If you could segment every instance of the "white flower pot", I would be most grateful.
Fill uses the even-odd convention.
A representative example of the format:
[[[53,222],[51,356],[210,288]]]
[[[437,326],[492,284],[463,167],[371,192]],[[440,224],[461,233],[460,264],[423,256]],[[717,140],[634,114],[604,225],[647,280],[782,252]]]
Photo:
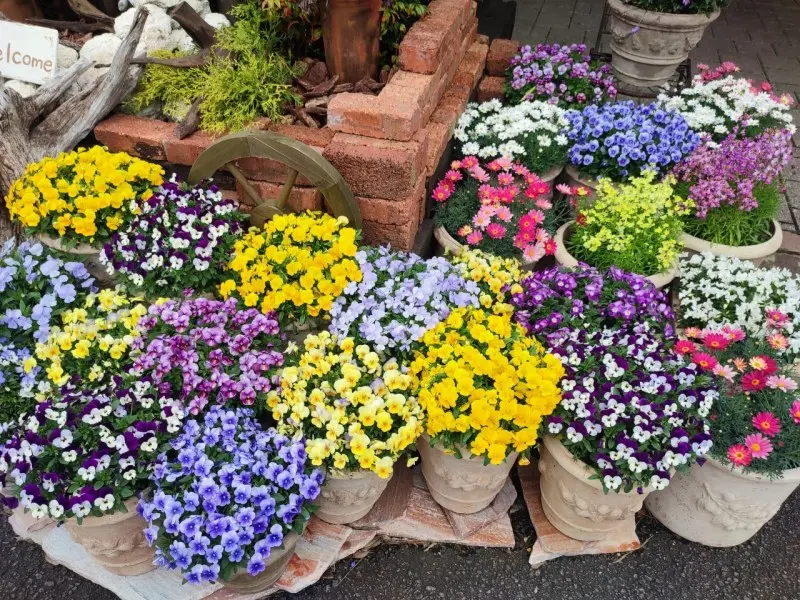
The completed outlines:
[[[596,473],[584,463],[575,459],[562,443],[552,436],[544,436],[540,451],[539,470],[541,474],[541,495],[543,510],[550,523],[567,536],[581,541],[628,542],[635,536],[635,516],[651,488],[646,488],[641,495],[635,490],[629,493],[604,492],[599,480],[590,478]]]
[[[75,542],[83,546],[96,561],[112,573],[123,576],[140,575],[154,570],[155,550],[148,545],[143,532],[148,525],[136,512],[138,498],[132,498],[124,503],[128,512],[117,512],[101,517],[87,516],[79,526],[75,518],[65,522],[65,527]]]
[[[718,547],[734,546],[745,542],[756,534],[778,511],[784,502],[800,484],[800,468],[784,472],[781,479],[772,480],[757,474],[749,474],[709,458],[703,466],[693,465],[688,473],[676,475],[666,489],[654,493],[645,500],[648,511],[667,528],[683,538],[709,546]]]
[[[101,251],[93,247],[86,244],[79,244],[74,248],[65,248],[62,244],[60,238],[42,234],[37,237],[41,243],[53,249],[73,256],[72,260],[79,262],[83,262],[89,272],[96,280],[98,285],[108,287],[113,287],[116,283],[114,277],[109,275],[99,258]]]
[[[269,557],[265,562],[265,570],[252,577],[245,568],[239,571],[228,581],[222,583],[224,587],[243,595],[255,594],[265,591],[280,579],[294,553],[300,536],[292,531],[284,537],[283,548],[273,548]]]
[[[716,255],[733,257],[748,261],[757,266],[772,266],[775,261],[775,255],[782,245],[783,237],[780,222],[773,220],[773,236],[767,241],[760,244],[745,246],[730,246],[722,244],[715,244],[685,233],[681,237],[681,241],[686,250],[698,253],[709,252]]]
[[[315,502],[319,507],[316,516],[329,523],[342,525],[354,522],[368,514],[387,486],[391,478],[383,479],[371,471],[360,470],[353,472],[329,471],[326,475],[325,481]]]
[[[631,93],[653,93],[670,79],[678,67],[688,56],[689,52],[698,45],[707,26],[720,16],[719,10],[711,14],[674,14],[649,11],[631,6],[620,0],[607,0],[610,16],[612,66],[620,91]]]
[[[483,458],[473,457],[468,448],[459,447],[462,458],[446,453],[442,447],[438,445],[431,447],[429,437],[423,434],[416,445],[421,458],[422,471],[429,490],[437,503],[451,512],[463,514],[470,514],[478,512],[489,506],[503,487],[511,469],[518,456],[518,452],[510,455],[500,465],[484,464]]]
[[[578,266],[578,260],[568,252],[565,242],[571,233],[571,228],[575,222],[570,220],[559,228],[554,237],[556,244],[555,258],[558,264],[565,267],[572,268]],[[671,270],[645,277],[649,280],[658,288],[661,289],[669,285],[679,272],[679,264],[677,258]]]

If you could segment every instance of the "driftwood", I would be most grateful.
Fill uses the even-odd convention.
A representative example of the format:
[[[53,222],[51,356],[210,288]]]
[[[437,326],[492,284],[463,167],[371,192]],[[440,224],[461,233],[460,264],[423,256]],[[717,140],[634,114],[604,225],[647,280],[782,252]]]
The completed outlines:
[[[215,44],[216,40],[216,30],[203,20],[203,19],[191,6],[185,2],[181,2],[172,9],[169,14],[173,19],[179,23],[182,27],[198,45],[201,49],[209,48]]]
[[[67,0],[70,7],[78,16],[98,21],[98,22],[107,24],[111,26],[113,31],[114,18],[103,12],[97,8],[88,0]]]
[[[87,33],[99,31],[109,32],[113,32],[113,25],[106,23],[96,22],[92,23],[88,23],[77,21],[65,21],[40,18],[28,18],[25,23],[34,25],[56,29],[62,31],[70,31],[78,33]]]
[[[4,196],[13,182],[21,176],[28,164],[72,149],[91,132],[95,125],[107,115],[134,89],[142,67],[131,67],[130,63],[143,29],[147,15],[146,11],[137,9],[131,31],[118,50],[106,75],[76,95],[66,98],[66,93],[83,73],[94,66],[91,61],[80,59],[71,67],[55,76],[29,97],[24,99],[15,91],[6,87],[0,90],[0,192]],[[0,238],[7,238],[12,230],[4,204],[0,216]]]
[[[206,64],[210,57],[210,50],[204,49],[197,53],[189,56],[173,58],[161,58],[146,56],[141,56],[130,60],[131,64],[140,65],[154,64],[180,68],[200,67]]]

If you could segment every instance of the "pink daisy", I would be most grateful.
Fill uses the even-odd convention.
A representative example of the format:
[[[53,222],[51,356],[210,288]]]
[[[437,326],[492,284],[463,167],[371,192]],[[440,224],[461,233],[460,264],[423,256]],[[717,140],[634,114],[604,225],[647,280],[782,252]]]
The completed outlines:
[[[506,206],[500,206],[496,208],[495,213],[497,217],[503,221],[508,222],[512,219],[512,214],[510,209]]]
[[[491,223],[486,229],[486,234],[495,239],[501,239],[505,236],[507,231],[506,227],[498,223]]]
[[[513,166],[513,172],[519,176],[526,177],[529,175],[529,171],[524,165],[517,163],[516,162]]]
[[[766,459],[771,453],[773,449],[771,441],[759,433],[758,433],[745,436],[745,444],[749,450],[753,458],[760,459]]]
[[[798,387],[797,382],[791,378],[780,375],[773,375],[768,377],[766,382],[767,386],[773,389],[777,389],[784,392],[788,392],[795,391]]]
[[[744,374],[741,379],[741,383],[743,390],[747,392],[760,391],[766,386],[766,375],[765,375],[759,371],[751,371]]]
[[[513,184],[514,178],[512,174],[505,172],[498,174],[497,179],[499,184],[507,186]]]
[[[527,262],[534,262],[540,260],[544,255],[544,251],[543,247],[539,244],[529,244],[523,251],[523,259]]]
[[[765,312],[769,325],[775,328],[783,328],[787,324],[789,320],[788,316],[784,313],[777,309],[767,309]]]
[[[481,231],[475,230],[470,233],[466,238],[467,243],[470,245],[477,245],[482,241],[483,235]]]
[[[721,330],[728,340],[735,342],[744,340],[746,336],[743,330],[739,328],[733,327],[729,325],[725,325]]]
[[[462,161],[456,160],[455,160],[451,162],[450,167],[451,169],[456,170],[461,169],[463,165],[462,166]]]
[[[688,327],[684,329],[684,335],[689,338],[693,338],[697,339],[701,338],[703,334],[702,330],[696,327]]]
[[[695,352],[692,356],[692,361],[705,370],[711,371],[719,362],[711,355],[707,353],[703,352]]]
[[[712,369],[712,373],[727,380],[731,382],[734,380],[735,373],[733,368],[729,365],[724,365],[718,364]]]
[[[715,332],[708,332],[702,337],[703,344],[708,348],[714,350],[724,350],[730,343],[728,339],[724,334]]]
[[[523,250],[529,245],[535,242],[535,237],[532,231],[523,229],[519,231],[514,238],[514,246],[522,250]]]
[[[506,171],[512,168],[512,163],[511,159],[507,156],[503,156],[495,160],[497,164],[502,170]]]
[[[676,343],[675,350],[680,354],[690,354],[696,351],[696,347],[694,343],[689,340],[680,340]]]
[[[443,182],[440,182],[433,191],[432,195],[434,200],[438,202],[444,202],[452,195],[453,191],[449,186],[443,184]]]
[[[461,162],[462,168],[467,169],[471,169],[478,166],[479,164],[477,157],[473,156],[466,156]]]
[[[750,464],[752,460],[752,455],[750,450],[745,445],[739,444],[734,444],[728,450],[727,455],[729,460],[736,466],[746,466]]]
[[[770,412],[760,412],[755,415],[752,420],[753,426],[765,435],[769,437],[773,437],[780,433],[781,429],[781,422]]]
[[[774,333],[767,336],[767,341],[772,348],[780,351],[788,349],[788,339],[782,334],[778,333]]]
[[[502,168],[499,163],[499,158],[498,160],[494,160],[486,164],[486,168],[491,171],[495,172],[501,170]]]
[[[564,183],[560,183],[556,185],[556,190],[562,194],[566,196],[570,196],[574,195],[573,188]]]
[[[545,240],[544,249],[546,255],[554,255],[556,251],[557,247],[556,241],[551,238],[546,241]]]
[[[450,170],[445,173],[445,178],[450,181],[455,182],[461,181],[464,178],[461,172],[457,170]]]
[[[535,204],[539,209],[544,210],[548,210],[553,207],[552,202],[544,198],[540,198],[535,200]]]
[[[790,415],[796,424],[800,424],[800,399],[793,402],[790,408]]]
[[[463,237],[467,236],[474,230],[468,225],[464,225],[458,229],[458,234]]]

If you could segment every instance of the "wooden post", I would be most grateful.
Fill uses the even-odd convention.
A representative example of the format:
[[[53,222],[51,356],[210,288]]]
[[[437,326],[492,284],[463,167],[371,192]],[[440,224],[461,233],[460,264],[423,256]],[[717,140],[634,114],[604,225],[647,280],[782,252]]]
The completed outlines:
[[[366,77],[377,79],[380,59],[381,0],[328,0],[327,10],[323,22],[323,37],[327,67],[330,75],[339,75],[339,83],[355,83]]]

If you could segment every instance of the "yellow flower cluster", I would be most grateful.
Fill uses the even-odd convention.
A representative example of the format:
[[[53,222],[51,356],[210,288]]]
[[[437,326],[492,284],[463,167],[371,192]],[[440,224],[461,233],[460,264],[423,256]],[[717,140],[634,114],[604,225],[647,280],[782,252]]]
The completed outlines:
[[[499,314],[478,308],[464,308],[453,311],[448,318],[423,336],[424,349],[415,355],[410,371],[420,403],[426,412],[426,430],[432,441],[443,445],[445,450],[454,452],[460,447],[468,447],[472,455],[486,459],[492,464],[501,464],[511,453],[518,452],[526,456],[528,450],[536,444],[538,430],[543,418],[552,413],[560,400],[559,381],[564,375],[563,365],[555,356],[545,352],[537,341],[527,336],[521,326],[512,322],[511,315],[505,312]]]
[[[12,218],[27,227],[29,234],[43,234],[65,238],[67,245],[82,242],[97,246],[107,240],[125,221],[131,209],[131,202],[138,198],[147,199],[163,181],[164,169],[158,165],[132,157],[125,153],[111,153],[102,147],[96,146],[89,149],[80,149],[30,164],[21,178],[12,185],[6,198],[6,204]]]
[[[253,228],[240,240],[236,242],[233,257],[227,266],[232,275],[219,286],[220,294],[226,299],[233,294],[242,299],[247,307],[259,306],[263,312],[277,311],[283,324],[289,319],[303,321],[308,317],[315,318],[329,311],[335,299],[342,293],[349,283],[361,281],[362,273],[355,258],[357,231],[347,225],[347,218],[309,212],[276,216],[266,223],[263,231]]]
[[[302,434],[306,437],[308,456],[314,465],[344,471],[370,470],[382,478],[391,477],[394,463],[422,432],[422,410],[415,397],[411,395],[412,380],[393,359],[386,362],[366,345],[356,345],[351,337],[339,339],[327,332],[306,336],[302,352],[292,347],[287,352],[289,365],[282,370],[280,392],[274,390],[268,395],[267,404],[281,432],[290,435]]]
[[[115,374],[120,372],[136,335],[136,324],[148,311],[143,304],[136,303],[137,299],[123,295],[114,290],[107,289],[95,294],[90,294],[82,307],[65,311],[61,316],[61,325],[52,326],[47,342],[37,344],[35,352],[38,361],[25,366],[32,369],[37,363],[42,365],[49,381],[58,386],[64,385],[74,374],[93,381],[99,380],[108,372]]]
[[[476,249],[465,248],[459,253],[452,256],[451,260],[457,267],[463,277],[478,284],[482,292],[480,299],[482,306],[489,309],[495,303],[507,301],[509,294],[522,293],[522,288],[519,282],[523,275],[519,261],[513,258],[505,258]]]
[[[584,202],[580,208],[578,224],[573,233],[573,245],[582,247],[578,257],[601,269],[613,264],[623,269],[643,275],[650,275],[667,270],[674,264],[681,247],[679,240],[682,230],[682,217],[689,214],[694,203],[690,200],[685,200],[673,193],[674,178],[669,176],[660,182],[655,182],[655,172],[647,170],[639,177],[632,177],[627,184],[614,184],[605,179],[601,179],[598,187],[596,200],[590,204]]]

